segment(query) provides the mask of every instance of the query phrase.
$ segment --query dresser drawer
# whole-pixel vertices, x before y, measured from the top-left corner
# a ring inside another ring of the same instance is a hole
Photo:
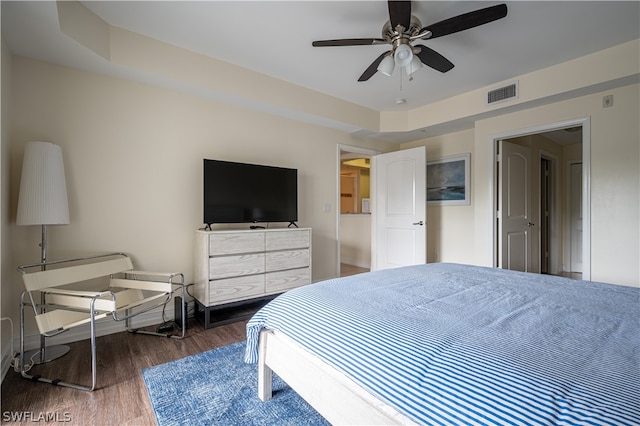
[[[301,268],[303,269],[286,270],[288,271],[271,272],[266,274],[266,280],[265,289],[267,294],[277,293],[286,291],[290,289],[305,285],[311,283],[311,272],[310,268]]]
[[[266,250],[269,251],[278,250],[295,249],[306,248],[310,247],[310,231],[306,229],[296,230],[288,230],[285,232],[271,232],[266,234]]]
[[[256,274],[260,274],[265,272],[265,253],[256,253],[254,254],[236,255],[215,257],[209,258],[209,279],[217,279]]]
[[[265,233],[260,231],[255,232],[227,233],[213,233],[209,235],[209,255],[212,256],[264,251],[265,247]]]
[[[218,304],[222,302],[226,302],[254,297],[263,295],[265,290],[265,279],[264,275],[254,275],[248,276],[210,281],[210,301],[212,305]]]
[[[280,271],[289,269],[309,267],[310,258],[308,249],[303,249],[299,250],[290,250],[271,252],[267,252],[265,262],[266,268],[266,272]]]

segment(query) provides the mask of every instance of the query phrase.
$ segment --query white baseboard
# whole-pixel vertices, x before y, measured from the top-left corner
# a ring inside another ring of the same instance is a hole
[[[88,323],[87,325],[77,327],[55,336],[46,339],[46,346],[64,344],[84,340],[90,338],[90,328]],[[162,309],[156,309],[149,312],[143,313],[134,317],[130,322],[130,327],[135,328],[139,328],[163,323],[162,313]],[[124,321],[114,321],[110,316],[96,322],[96,332],[97,336],[102,336],[116,333],[126,331]],[[7,372],[11,368],[12,354],[12,348],[3,348],[1,362],[0,366],[2,374],[0,383],[3,381]],[[25,351],[35,349],[40,347],[40,335],[37,334],[25,336]],[[166,307],[164,317],[168,320],[174,319],[174,312],[173,308]],[[20,346],[19,336],[14,338],[13,347],[19,350]]]
[[[0,355],[0,384],[4,380],[5,376],[11,365],[11,362],[13,358],[15,345],[14,338],[14,330],[13,323],[11,319],[7,317],[2,317],[0,321],[7,321],[10,326],[10,332],[8,338],[2,338],[7,335],[3,330],[0,334],[0,348],[2,349]]]

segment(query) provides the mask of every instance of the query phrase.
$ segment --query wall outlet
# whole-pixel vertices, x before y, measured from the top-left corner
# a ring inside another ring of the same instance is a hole
[[[603,97],[603,108],[605,108],[612,107],[613,105],[614,100],[613,99],[613,95],[607,95]]]

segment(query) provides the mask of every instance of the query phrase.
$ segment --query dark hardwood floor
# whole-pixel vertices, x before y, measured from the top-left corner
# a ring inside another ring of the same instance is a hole
[[[353,265],[345,264],[346,263],[341,263],[341,268],[340,272],[342,277],[354,275],[362,273],[368,272],[371,270],[368,268],[364,268]]]
[[[196,319],[190,319],[188,323],[187,336],[181,340],[134,334],[123,332],[97,338],[98,369],[97,376],[97,388],[93,393],[28,381],[11,369],[7,374],[1,386],[1,412],[0,422],[5,423],[7,417],[19,413],[30,413],[24,424],[33,424],[32,418],[47,416],[52,419],[66,420],[64,424],[91,425],[155,425],[155,418],[141,373],[142,369],[240,341],[245,339],[246,320],[205,330]],[[71,351],[60,359],[33,367],[29,374],[40,374],[45,377],[60,377],[64,380],[90,384],[91,379],[89,339],[69,344]],[[48,424],[42,420],[39,424]]]

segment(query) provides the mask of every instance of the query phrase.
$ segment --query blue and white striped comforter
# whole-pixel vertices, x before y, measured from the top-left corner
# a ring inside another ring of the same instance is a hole
[[[640,289],[464,265],[430,264],[376,272],[323,282],[292,290],[278,297],[258,312],[247,324],[246,362],[257,362],[259,332],[266,328],[280,331],[326,362],[343,372],[379,398],[414,420],[424,424],[555,424],[640,425]]]

